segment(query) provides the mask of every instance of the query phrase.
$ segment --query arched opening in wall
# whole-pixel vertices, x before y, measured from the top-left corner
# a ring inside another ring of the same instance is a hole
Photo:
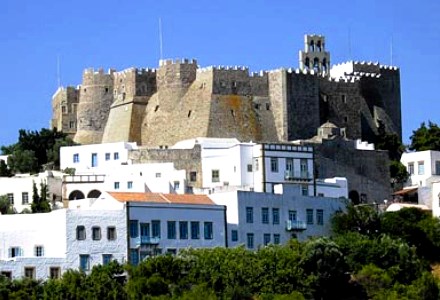
[[[322,62],[322,70],[323,72],[327,72],[327,68],[328,70],[327,65],[327,61],[325,57]]]
[[[319,72],[319,60],[316,56],[314,59],[313,66],[314,71]]]
[[[317,51],[320,52],[322,51],[321,45],[321,41],[317,41],[316,48]]]
[[[311,40],[309,46],[309,50],[312,52],[316,51],[315,50],[315,45],[313,40]]]
[[[69,195],[69,200],[76,200],[83,199],[85,198],[84,194],[80,191],[78,190],[74,190],[76,191],[72,191]]]
[[[356,205],[360,204],[360,200],[359,193],[355,190],[353,190],[349,192],[349,198],[352,202],[355,206]]]
[[[309,57],[306,57],[305,61],[305,65],[306,69],[309,69],[310,67],[310,61]]]
[[[99,198],[99,197],[101,194],[102,193],[98,190],[93,190],[89,192],[87,196],[87,198]]]

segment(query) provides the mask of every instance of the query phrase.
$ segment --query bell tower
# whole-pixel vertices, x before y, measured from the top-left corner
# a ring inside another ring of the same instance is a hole
[[[300,70],[314,70],[314,72],[318,74],[329,75],[330,61],[330,53],[327,51],[325,51],[325,37],[321,35],[304,35],[304,50],[299,51],[299,64]]]

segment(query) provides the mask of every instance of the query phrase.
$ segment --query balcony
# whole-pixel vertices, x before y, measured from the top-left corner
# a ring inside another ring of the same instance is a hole
[[[67,175],[65,176],[64,177],[64,182],[67,183],[103,183],[105,179],[105,175]]]
[[[285,170],[284,179],[287,181],[309,181],[313,179],[311,175],[308,171],[295,172],[287,170],[286,172]]]
[[[287,221],[286,222],[286,230],[289,231],[300,231],[305,230],[307,229],[307,225],[306,222],[302,221],[294,220],[289,220]]]
[[[136,238],[135,242],[137,247],[144,245],[158,245],[160,241],[160,238],[158,237],[154,237],[143,236]]]

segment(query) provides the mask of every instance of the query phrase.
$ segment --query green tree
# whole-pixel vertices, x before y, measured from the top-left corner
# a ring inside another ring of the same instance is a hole
[[[55,129],[52,130],[43,128],[39,131],[29,131],[21,129],[19,132],[18,142],[8,146],[2,146],[1,149],[4,154],[9,154],[8,162],[10,169],[15,173],[37,173],[41,170],[43,165],[50,163],[54,165],[57,169],[59,166],[59,148],[62,146],[67,146],[75,144],[67,135]]]
[[[12,174],[5,161],[4,160],[0,160],[0,177],[8,177],[12,176]]]
[[[440,151],[440,127],[435,123],[428,121],[428,128],[424,121],[421,125],[420,128],[416,129],[410,137],[411,143],[409,147],[410,150],[420,151],[429,150],[435,150]]]
[[[363,234],[376,235],[380,233],[380,217],[376,209],[371,206],[367,205],[357,205],[357,206],[350,204],[345,212],[341,211],[334,214],[332,218],[332,229],[335,234],[341,234],[349,232],[357,232]]]
[[[10,202],[7,195],[4,195],[0,196],[0,213],[3,214],[15,214],[13,206]]]
[[[40,184],[40,195],[38,194],[38,190],[35,182],[33,182],[33,193],[32,198],[33,200],[31,205],[32,213],[42,213],[49,212],[52,210],[51,209],[48,198],[49,197],[48,188],[47,184],[46,183],[42,181]]]

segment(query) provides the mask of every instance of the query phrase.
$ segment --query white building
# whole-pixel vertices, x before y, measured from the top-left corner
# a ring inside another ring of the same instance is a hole
[[[18,174],[13,177],[0,177],[0,195],[7,195],[10,203],[13,204],[15,211],[19,213],[26,209],[30,210],[32,201],[33,191],[33,184],[35,183],[40,194],[41,183],[47,184],[50,199],[47,199],[50,201],[55,200],[60,201],[61,199],[62,173],[55,171],[47,171],[35,175],[25,174]]]
[[[108,263],[112,260],[117,260],[121,263],[125,262],[127,248],[126,227],[126,218],[124,205],[118,202],[101,199],[86,200],[88,201],[78,201],[74,204],[78,207],[71,209],[59,209],[49,213],[4,215],[0,217],[0,237],[2,241],[0,245],[0,273],[10,278],[28,277],[38,279],[56,278],[69,269],[82,269],[87,272],[95,265]]]
[[[211,194],[210,197],[215,203],[227,206],[228,245],[232,247],[242,244],[252,250],[270,243],[277,244],[285,243],[292,238],[303,240],[312,237],[329,235],[331,227],[330,221],[333,214],[338,211],[345,210],[347,200],[342,198],[332,198],[303,196],[300,187],[288,185],[275,185],[275,193],[261,193],[242,191],[227,192]]]
[[[226,235],[225,228],[226,212],[224,206],[217,205],[205,195],[188,195],[145,193],[135,193],[109,192],[114,199],[127,204],[129,223],[129,262],[136,265],[141,260],[149,256],[162,253],[176,253],[180,250],[190,247],[199,248],[226,247]]]

